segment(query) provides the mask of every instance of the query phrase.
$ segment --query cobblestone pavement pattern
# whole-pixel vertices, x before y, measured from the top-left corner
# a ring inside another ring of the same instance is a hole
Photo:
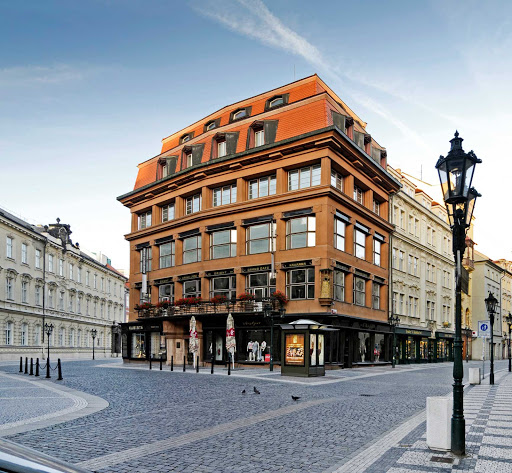
[[[470,388],[466,395],[468,414],[468,441],[469,456],[453,464],[431,462],[432,452],[426,451],[424,413],[427,396],[445,395],[451,391],[452,364],[421,365],[330,371],[325,378],[311,380],[282,378],[262,370],[235,370],[229,378],[224,370],[218,368],[212,377],[207,369],[198,373],[152,369],[121,365],[118,360],[95,362],[64,362],[64,386],[106,399],[108,408],[87,416],[41,429],[9,436],[11,440],[98,472],[266,472],[305,472],[362,471],[399,473],[455,470],[464,471],[512,471],[488,468],[496,463],[512,457],[512,447],[507,429],[512,427],[508,401],[512,380],[506,372],[497,373],[497,386],[490,388],[484,385]],[[15,366],[1,366],[0,371],[15,373]],[[496,362],[496,370],[505,368],[505,362]],[[291,398],[292,394],[302,397],[296,403]],[[257,386],[261,394],[253,394],[253,386]],[[476,361],[464,366],[480,366]],[[493,411],[486,411],[491,400]]]

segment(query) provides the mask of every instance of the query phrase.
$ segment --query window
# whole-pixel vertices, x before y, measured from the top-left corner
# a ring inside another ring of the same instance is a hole
[[[74,276],[74,265],[71,263],[69,263],[69,279],[72,280],[73,280]]]
[[[175,204],[173,203],[169,204],[162,207],[162,222],[164,222],[172,220],[175,218]]]
[[[222,140],[217,141],[217,156],[215,157],[219,158],[227,155],[226,140],[224,139]]]
[[[28,325],[27,323],[23,323],[21,326],[21,345],[24,346],[28,345]]]
[[[204,130],[209,131],[216,128],[217,126],[216,122],[214,121],[210,121],[212,122],[207,123]]]
[[[409,218],[408,230],[410,234],[414,234],[414,217],[410,215]]]
[[[380,215],[380,202],[374,199],[373,202],[373,212],[378,215]]]
[[[354,279],[353,288],[353,299],[355,305],[364,306],[366,305],[365,288],[365,279],[354,275],[353,281]]]
[[[265,223],[251,226],[246,229],[246,254],[256,254],[269,252],[273,250],[275,251],[275,223]]]
[[[217,296],[225,296],[228,300],[232,300],[236,299],[236,275],[231,275],[229,276],[218,277],[210,279],[210,298]]]
[[[336,269],[333,274],[333,296],[334,300],[341,301],[345,301],[345,273]]]
[[[183,264],[187,264],[201,261],[201,235],[194,236],[183,239]]]
[[[97,274],[94,274],[93,277],[93,288],[96,289],[97,289]]]
[[[90,284],[90,271],[86,271],[86,281],[85,279],[86,286],[89,286]]]
[[[27,244],[23,243],[22,242],[21,249],[21,263],[26,264],[28,264],[28,249]]]
[[[77,270],[77,282],[81,284],[82,280],[82,271],[80,267],[78,267]]]
[[[59,299],[58,306],[59,310],[64,310],[64,292],[59,292]]]
[[[331,170],[331,186],[334,187],[340,191],[343,192],[343,176],[339,173],[333,170]]]
[[[345,251],[345,239],[346,223],[342,220],[336,216],[334,218],[334,245],[337,250]]]
[[[41,286],[35,286],[35,305],[39,306],[40,304],[41,306]]]
[[[184,281],[182,286],[183,290],[183,297],[201,297],[201,283],[200,279],[198,279],[194,280]]]
[[[417,238],[419,235],[419,219],[415,219],[414,224],[414,234]]]
[[[188,153],[187,155],[186,153],[186,167],[188,168],[193,166],[193,155],[192,153]]]
[[[412,255],[409,254],[408,257],[408,273],[410,274],[414,274],[413,271],[413,259]]]
[[[235,203],[237,199],[237,188],[236,184],[230,185],[213,189],[213,206],[215,207],[228,204]]]
[[[239,110],[233,113],[232,117],[232,121],[238,120],[243,118],[247,116],[247,112],[246,109],[241,109],[243,110]]]
[[[232,257],[236,256],[237,231],[236,229],[230,229],[214,232],[210,236],[210,240],[211,244],[210,249],[210,258],[215,259]]]
[[[276,195],[276,175],[270,175],[258,179],[250,180],[249,183],[248,194],[248,198],[251,199],[268,196],[269,195]]]
[[[380,266],[381,264],[381,248],[382,244],[380,240],[374,238],[373,243],[373,263],[376,265]]]
[[[354,185],[353,198],[355,201],[361,204],[364,204],[364,192],[361,188],[356,185]]]
[[[70,329],[69,336],[69,345],[70,347],[74,347],[75,345],[75,331],[74,329]]]
[[[146,273],[152,270],[152,254],[151,247],[144,247],[146,248],[141,248],[140,253],[140,272],[142,273]]]
[[[59,344],[60,346],[64,346],[65,344],[65,332],[64,328],[60,328],[59,333]]]
[[[21,286],[21,302],[24,303],[28,303],[28,282],[26,281],[22,281]]]
[[[314,247],[316,239],[316,216],[310,216],[308,217],[300,217],[291,219],[287,221],[286,232],[286,248],[290,249],[310,247]]]
[[[13,238],[8,236],[6,238],[6,257],[12,259],[13,257]]]
[[[405,231],[405,212],[404,210],[400,210],[400,228],[404,229]]]
[[[37,249],[35,251],[35,268],[37,269],[41,269],[41,250]]]
[[[104,291],[104,278],[102,277],[100,281],[100,290],[103,291]]]
[[[54,272],[54,259],[52,254],[48,255],[48,271],[50,272]]]
[[[393,269],[397,269],[398,267],[398,261],[397,256],[398,250],[395,248],[393,248],[392,251],[392,265]]]
[[[372,287],[372,308],[377,310],[380,309],[380,294],[381,286],[379,283],[373,282]]]
[[[82,300],[82,296],[78,296],[77,301],[77,313],[80,314],[81,314]]]
[[[68,308],[69,312],[74,312],[74,297],[73,293],[70,293],[69,296],[69,301]]]
[[[14,287],[13,289],[14,278],[10,275],[9,274],[6,278],[6,298],[9,300],[13,300],[14,298]]]
[[[306,188],[314,186],[320,185],[321,181],[321,166],[319,163],[318,165],[310,166],[290,171],[289,170],[288,177],[288,189],[289,191]]]
[[[365,259],[366,253],[366,246],[365,248],[366,240],[366,235],[363,231],[356,229],[354,231],[354,254],[357,258],[364,259]]]
[[[246,278],[247,288],[247,292],[253,294],[257,300],[268,297],[275,291],[275,285],[271,285],[273,281],[272,281],[270,273],[266,272],[259,273],[253,273],[249,274]]]
[[[34,345],[38,346],[41,342],[41,325],[36,325],[34,329]]]
[[[414,275],[417,276],[418,276],[419,259],[420,258],[415,257],[414,260]]]
[[[186,199],[186,215],[188,215],[197,212],[201,210],[202,202],[202,197],[200,193],[197,194]]]
[[[404,308],[404,294],[399,294],[399,314],[405,315]]]
[[[392,306],[392,310],[394,314],[397,314],[397,304],[398,294],[397,292],[393,292]]]
[[[151,223],[152,215],[151,211],[148,211],[138,215],[138,230],[143,229],[151,226]]]
[[[305,299],[314,299],[314,289],[315,277],[314,268],[309,268],[305,269],[299,269],[291,270],[286,273],[286,290],[287,296],[290,300]]]
[[[6,323],[5,332],[5,341],[6,345],[12,345],[13,343],[13,324],[12,322],[8,322]]]
[[[255,147],[262,146],[265,144],[264,137],[264,130],[262,129],[258,129],[260,130],[255,130],[254,135],[254,145]]]
[[[398,269],[401,271],[404,271],[404,262],[405,254],[403,251],[399,251],[399,265]]]
[[[278,97],[277,97],[269,101],[268,109],[269,108],[273,108],[284,104],[284,100],[282,96]]]
[[[191,134],[187,134],[181,137],[181,143],[185,143],[189,141],[192,137],[192,135]]]
[[[176,242],[172,241],[167,243],[161,244],[159,247],[160,260],[159,261],[159,269],[166,268],[175,266],[175,243]]]
[[[174,300],[174,283],[169,283],[171,284],[167,284],[161,285],[159,287],[159,302],[163,301],[167,301],[173,304]]]
[[[48,293],[48,305],[50,308],[54,308],[54,290],[53,288],[49,288]]]
[[[63,259],[59,259],[59,276],[63,277],[64,275],[64,261]]]

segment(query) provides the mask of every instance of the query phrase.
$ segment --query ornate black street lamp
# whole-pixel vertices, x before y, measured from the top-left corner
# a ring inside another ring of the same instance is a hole
[[[96,329],[92,329],[91,331],[91,335],[93,340],[93,358],[91,359],[95,360],[95,339],[97,335],[97,331]]]
[[[511,372],[512,370],[511,347],[511,343],[512,323],[512,315],[509,311],[509,315],[506,318],[506,322],[508,326],[508,362],[509,360],[508,371]]]
[[[389,320],[389,322],[393,329],[392,348],[392,368],[395,368],[396,362],[396,326],[400,323],[400,319],[398,315],[390,315]]]
[[[494,319],[498,303],[498,301],[490,291],[488,296],[485,300],[487,311],[489,315],[490,320],[491,332],[490,360],[490,385],[494,385],[494,345],[493,341],[494,323]]]
[[[270,353],[270,371],[273,371],[273,348],[274,342],[273,338],[274,330],[274,318],[276,315],[276,311],[274,311],[273,304],[269,301],[264,302],[263,311],[265,318],[270,318],[271,326],[271,335],[269,351]],[[284,317],[286,311],[283,305],[281,305],[278,312],[280,318]]]
[[[46,378],[50,378],[50,337],[53,331],[54,326],[51,324],[45,323],[45,332],[47,335],[47,351]]]
[[[461,260],[465,250],[465,242],[466,232],[470,225],[476,198],[481,195],[472,187],[472,183],[475,165],[482,162],[472,151],[465,153],[461,145],[463,140],[456,130],[454,138],[450,140],[451,148],[446,157],[441,156],[436,164],[453,237],[453,250],[456,266],[456,294],[455,323],[453,383],[453,407],[451,441],[451,449],[454,454],[461,455],[465,454],[465,421],[463,413],[463,378],[462,341],[461,326],[462,322],[461,279],[461,273],[462,269]]]

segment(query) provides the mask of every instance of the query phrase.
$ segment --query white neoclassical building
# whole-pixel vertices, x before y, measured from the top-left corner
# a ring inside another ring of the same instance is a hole
[[[455,295],[454,290],[454,263],[452,249],[452,233],[447,222],[446,210],[405,174],[388,166],[388,170],[402,185],[402,189],[391,198],[391,218],[395,227],[390,244],[391,250],[390,298],[392,302],[390,309],[393,316],[399,318],[399,323],[396,327],[397,351],[398,360],[402,363],[415,363],[453,360],[454,318]]]
[[[1,209],[0,211],[0,359],[16,359],[21,356],[34,357],[45,357],[49,338],[51,357],[72,358],[87,358],[91,356],[93,347],[92,330],[96,330],[95,353],[97,357],[110,356],[114,352],[120,352],[120,334],[117,329],[118,324],[125,321],[125,287],[126,279],[109,264],[103,264],[84,253],[70,238],[71,231],[69,226],[59,222],[43,227],[32,225]],[[48,338],[45,332],[45,323],[54,327]]]

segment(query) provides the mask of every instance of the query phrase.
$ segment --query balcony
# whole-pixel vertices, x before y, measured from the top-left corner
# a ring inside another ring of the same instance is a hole
[[[475,268],[474,261],[472,258],[468,257],[464,257],[462,261],[462,265],[466,268],[466,270],[470,272],[474,270]]]

